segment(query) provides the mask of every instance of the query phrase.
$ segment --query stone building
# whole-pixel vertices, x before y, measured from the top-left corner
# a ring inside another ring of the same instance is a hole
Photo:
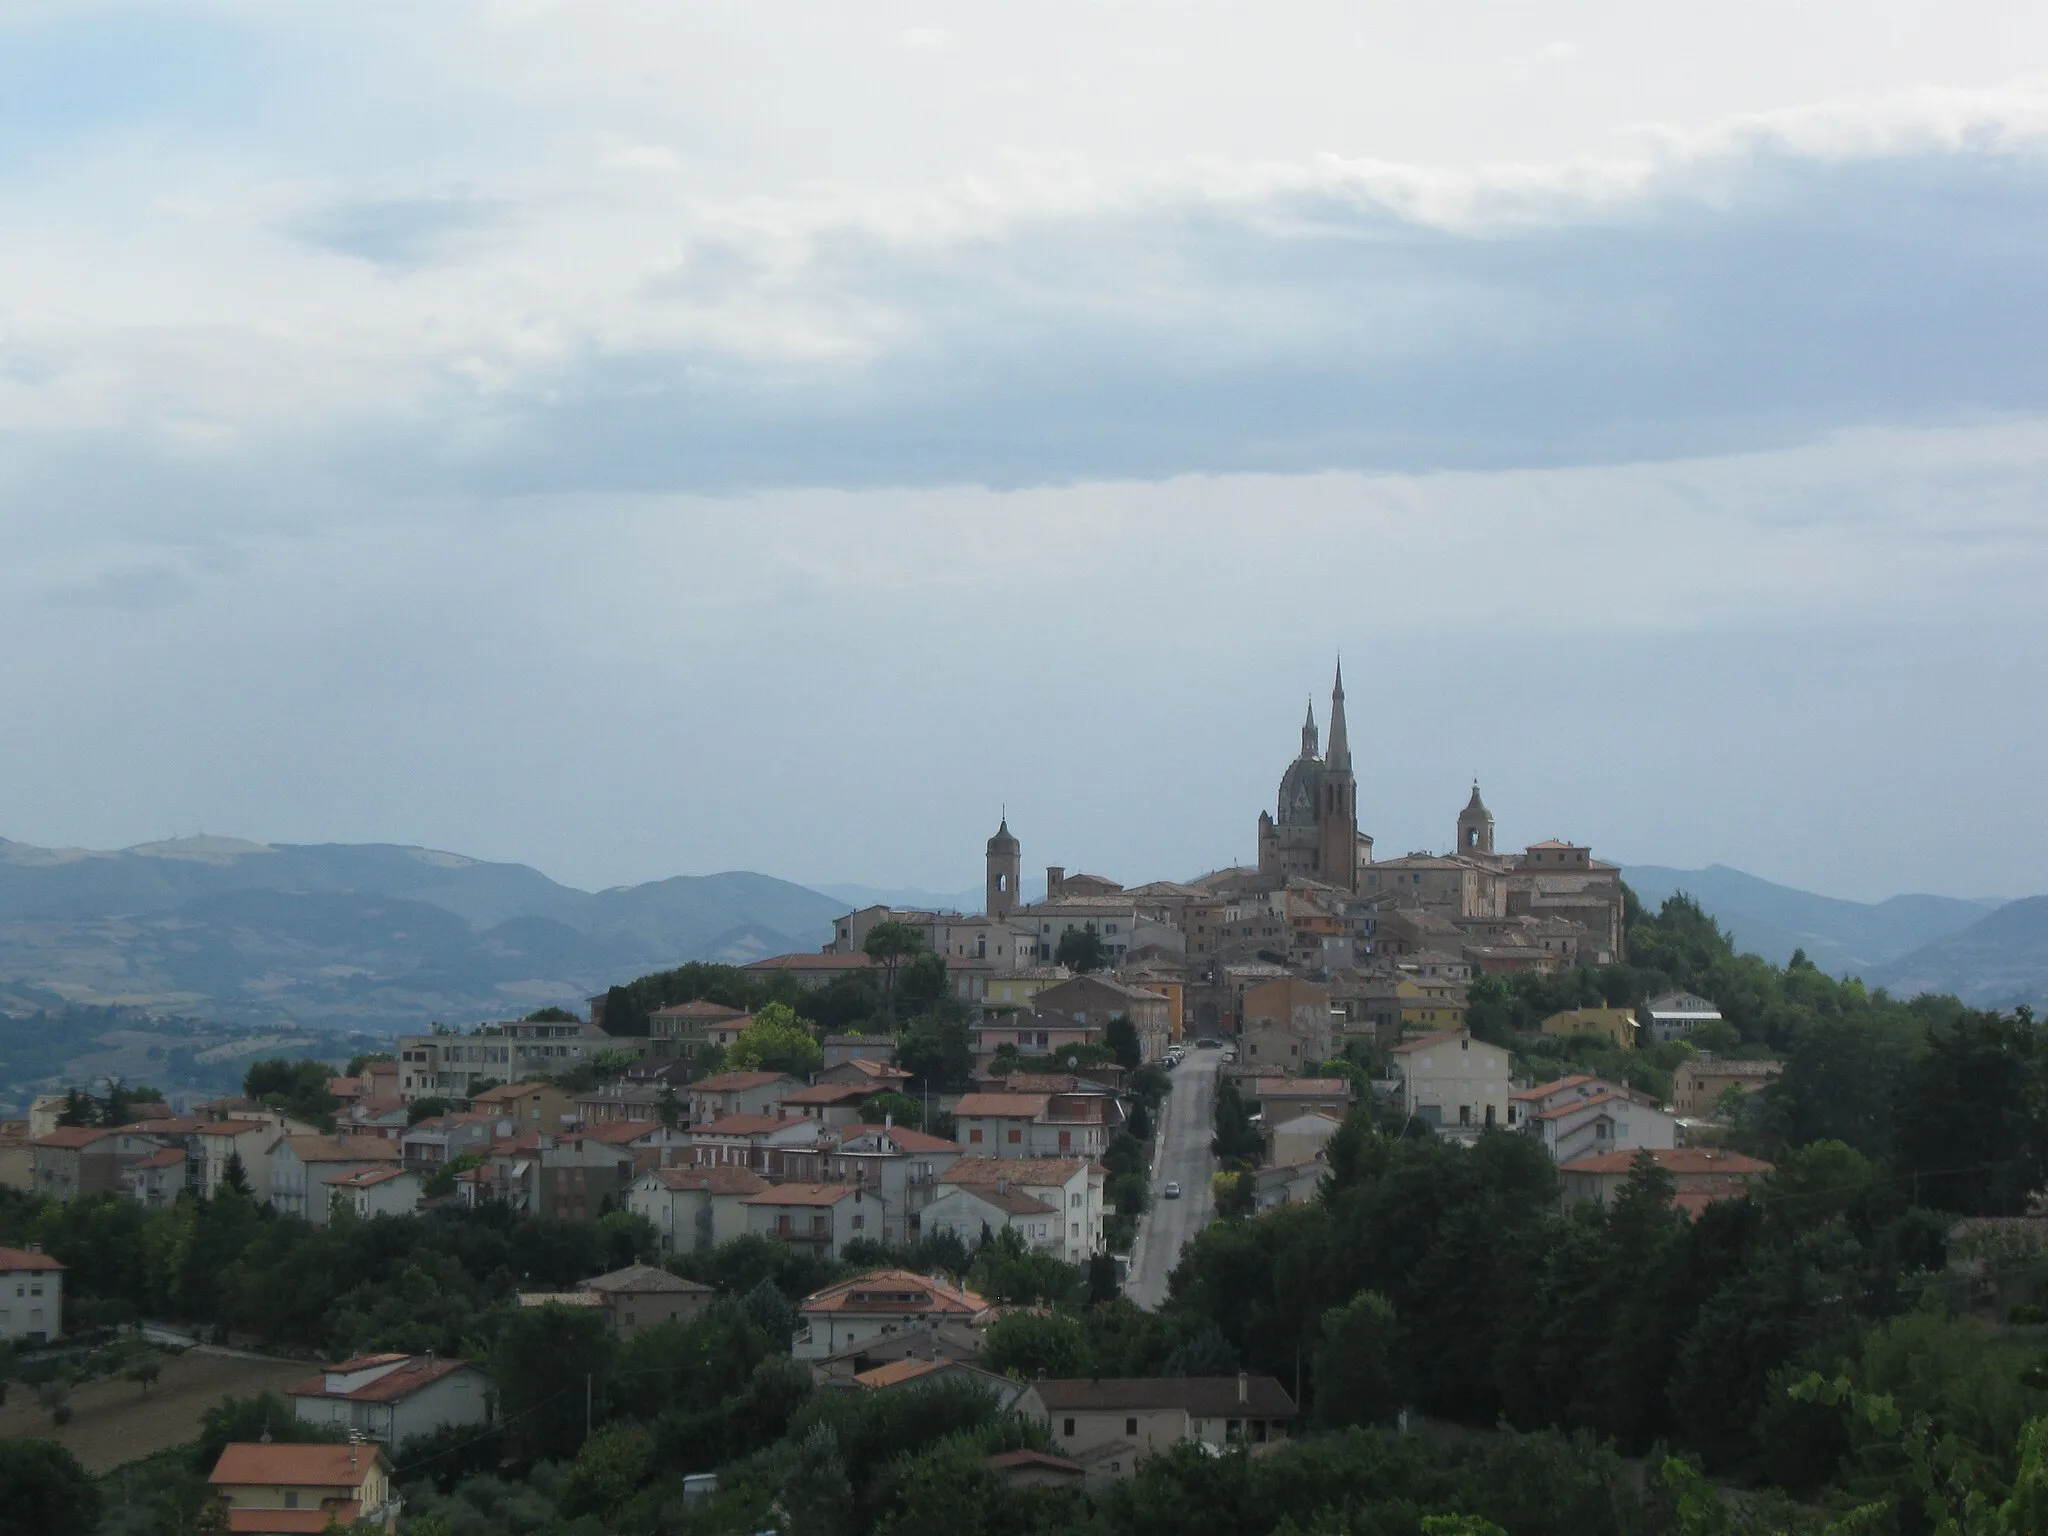
[[[1360,866],[1371,862],[1371,839],[1358,831],[1355,776],[1352,770],[1340,662],[1334,683],[1328,751],[1319,755],[1317,729],[1311,705],[1302,730],[1300,754],[1282,775],[1274,813],[1260,813],[1257,831],[1259,873],[1304,875],[1346,891],[1357,891]]]

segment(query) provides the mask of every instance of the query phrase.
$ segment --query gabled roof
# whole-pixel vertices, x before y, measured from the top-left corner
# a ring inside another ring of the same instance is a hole
[[[764,1134],[786,1127],[798,1126],[816,1130],[815,1123],[799,1119],[764,1115],[734,1114],[692,1128],[692,1135],[749,1136]]]
[[[1461,1030],[1446,1030],[1427,1035],[1392,1047],[1392,1054],[1406,1054],[1426,1049],[1449,1042],[1454,1042],[1465,1038],[1465,1032]]]
[[[404,1168],[370,1168],[328,1176],[324,1182],[339,1188],[365,1188],[377,1186],[407,1176],[419,1176]]]
[[[1085,1476],[1084,1469],[1074,1462],[1062,1457],[1026,1448],[994,1454],[987,1458],[987,1465],[1000,1471],[1025,1470],[1043,1470],[1079,1477]]]
[[[683,1293],[714,1294],[714,1288],[677,1276],[663,1269],[644,1264],[635,1264],[578,1283],[578,1288],[603,1294]]]
[[[784,1094],[781,1101],[784,1105],[804,1105],[831,1106],[862,1102],[887,1089],[870,1081],[853,1083],[821,1083]]]
[[[132,1123],[119,1129],[155,1135],[187,1135],[196,1133],[210,1122],[198,1117],[170,1117],[166,1116]]]
[[[854,970],[871,968],[875,963],[864,953],[806,952],[767,957],[747,964],[743,968],[749,970]]]
[[[1578,1074],[1533,1087],[1512,1092],[1509,1096],[1511,1100],[1524,1101],[1535,1101],[1597,1080],[1592,1075]]]
[[[700,999],[674,1005],[656,1011],[649,1017],[676,1019],[723,1019],[747,1017],[746,1010],[734,1008]]]
[[[557,1091],[552,1084],[537,1080],[502,1084],[471,1094],[471,1104],[484,1104],[506,1102],[531,1095],[538,1092]]]
[[[10,1247],[0,1247],[0,1273],[28,1271],[63,1271],[67,1267],[46,1253]]]
[[[761,1071],[731,1071],[718,1074],[690,1085],[691,1092],[718,1092],[747,1091],[786,1081],[794,1083],[794,1079],[785,1073]]]
[[[1035,1196],[1015,1187],[998,1188],[992,1184],[954,1186],[964,1193],[1012,1216],[1024,1216],[1049,1214],[1056,1208]]]
[[[1277,1097],[1349,1097],[1352,1092],[1352,1083],[1346,1078],[1316,1078],[1260,1077],[1252,1080],[1251,1096],[1256,1098]]]
[[[824,1184],[787,1183],[770,1187],[744,1200],[747,1205],[832,1207],[856,1194],[856,1186],[851,1184]]]
[[[174,1147],[160,1149],[145,1156],[128,1165],[131,1168],[145,1169],[170,1167],[183,1164],[186,1160],[186,1155],[183,1149]]]
[[[245,1442],[226,1445],[208,1480],[214,1486],[316,1486],[352,1491],[360,1486],[374,1459],[388,1460],[376,1445],[256,1443]]]
[[[614,1145],[628,1143],[662,1131],[666,1127],[658,1120],[619,1120],[586,1127],[578,1134],[583,1138]]]
[[[1199,1418],[1292,1418],[1297,1407],[1279,1382],[1270,1376],[1256,1376],[1069,1379],[1041,1380],[1028,1386],[1049,1411],[1181,1409]]]
[[[855,1374],[852,1379],[864,1387],[880,1389],[893,1386],[928,1375],[942,1368],[943,1361],[910,1358],[892,1362]]]
[[[714,1195],[749,1195],[757,1193],[768,1187],[765,1180],[749,1169],[725,1166],[694,1168],[667,1168],[656,1170],[650,1175],[670,1190],[681,1192],[698,1192]]]
[[[998,1093],[989,1092],[964,1094],[954,1109],[955,1120],[980,1117],[1036,1118],[1045,1114],[1048,1106],[1048,1096],[1040,1094]]]
[[[962,1317],[975,1317],[987,1311],[990,1303],[976,1293],[932,1277],[901,1269],[876,1269],[822,1289],[803,1300],[800,1310],[805,1313],[832,1313],[949,1314]]]
[[[964,1150],[958,1143],[920,1130],[897,1126],[886,1127],[864,1123],[844,1128],[841,1138],[842,1144],[868,1134],[882,1135],[894,1143],[899,1150],[906,1153],[929,1152],[959,1152]]]
[[[285,1389],[285,1396],[312,1397],[353,1402],[398,1402],[457,1372],[472,1368],[466,1360],[428,1356],[401,1356],[393,1357],[370,1357],[351,1360]],[[352,1390],[332,1392],[325,1387],[328,1374],[346,1375],[375,1365],[390,1363],[393,1358],[402,1363]]]
[[[30,1145],[56,1149],[78,1149],[119,1134],[126,1128],[92,1127],[87,1126],[67,1127],[60,1126],[43,1136],[34,1138]]]
[[[284,1136],[279,1139],[302,1162],[310,1164],[325,1162],[346,1162],[401,1161],[401,1149],[389,1140],[371,1136],[338,1137],[313,1135],[309,1136]]]
[[[1015,1185],[1063,1186],[1088,1167],[1086,1160],[1075,1158],[1042,1158],[1038,1159],[975,1157],[964,1157],[939,1176],[939,1183],[965,1185],[994,1185],[1000,1181]]]

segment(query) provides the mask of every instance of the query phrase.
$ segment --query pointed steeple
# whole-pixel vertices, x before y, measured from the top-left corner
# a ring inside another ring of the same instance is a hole
[[[1329,748],[1325,758],[1326,769],[1349,774],[1351,767],[1344,708],[1344,691],[1342,682],[1341,661],[1339,657],[1336,670],[1329,735]]]
[[[1475,776],[1473,783],[1472,794],[1467,806],[1467,811],[1484,811],[1486,808],[1481,797],[1479,784]]]
[[[1303,759],[1316,758],[1319,752],[1319,735],[1313,711],[1312,698],[1308,705],[1305,722],[1303,727],[1301,755]]]

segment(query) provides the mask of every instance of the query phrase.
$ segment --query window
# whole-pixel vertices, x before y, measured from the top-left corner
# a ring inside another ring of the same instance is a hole
[[[1135,1436],[1138,1432],[1138,1420],[1134,1417],[1127,1417],[1125,1424],[1125,1434],[1128,1436]]]
[[[1076,1432],[1076,1420],[1070,1416],[1063,1420],[1063,1435],[1070,1437],[1074,1436]]]
[[[851,1227],[855,1230],[860,1230],[864,1228],[865,1219],[864,1214],[855,1214],[851,1219]]]
[[[975,1144],[980,1144],[983,1140],[983,1131],[979,1128],[974,1128],[969,1131],[970,1143]]]
[[[284,1503],[283,1507],[287,1510],[297,1510],[299,1506],[299,1493],[295,1490],[286,1490],[283,1495]]]
[[[1082,1206],[1083,1198],[1081,1194],[1077,1192],[1070,1195],[1070,1208],[1078,1209]]]
[[[1021,1128],[1013,1128],[1008,1129],[1007,1138],[1008,1143],[1013,1144],[1017,1144],[1021,1143]]]

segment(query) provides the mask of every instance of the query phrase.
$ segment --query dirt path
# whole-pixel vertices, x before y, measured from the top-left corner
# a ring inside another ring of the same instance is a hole
[[[300,1362],[228,1357],[195,1350],[164,1360],[163,1376],[145,1398],[137,1384],[121,1380],[100,1380],[73,1390],[69,1400],[75,1414],[69,1425],[55,1428],[30,1387],[14,1382],[0,1411],[0,1437],[26,1436],[53,1440],[71,1450],[91,1473],[102,1474],[122,1464],[190,1440],[196,1437],[201,1414],[226,1395],[250,1396],[266,1388],[279,1389],[311,1374],[314,1368]]]

